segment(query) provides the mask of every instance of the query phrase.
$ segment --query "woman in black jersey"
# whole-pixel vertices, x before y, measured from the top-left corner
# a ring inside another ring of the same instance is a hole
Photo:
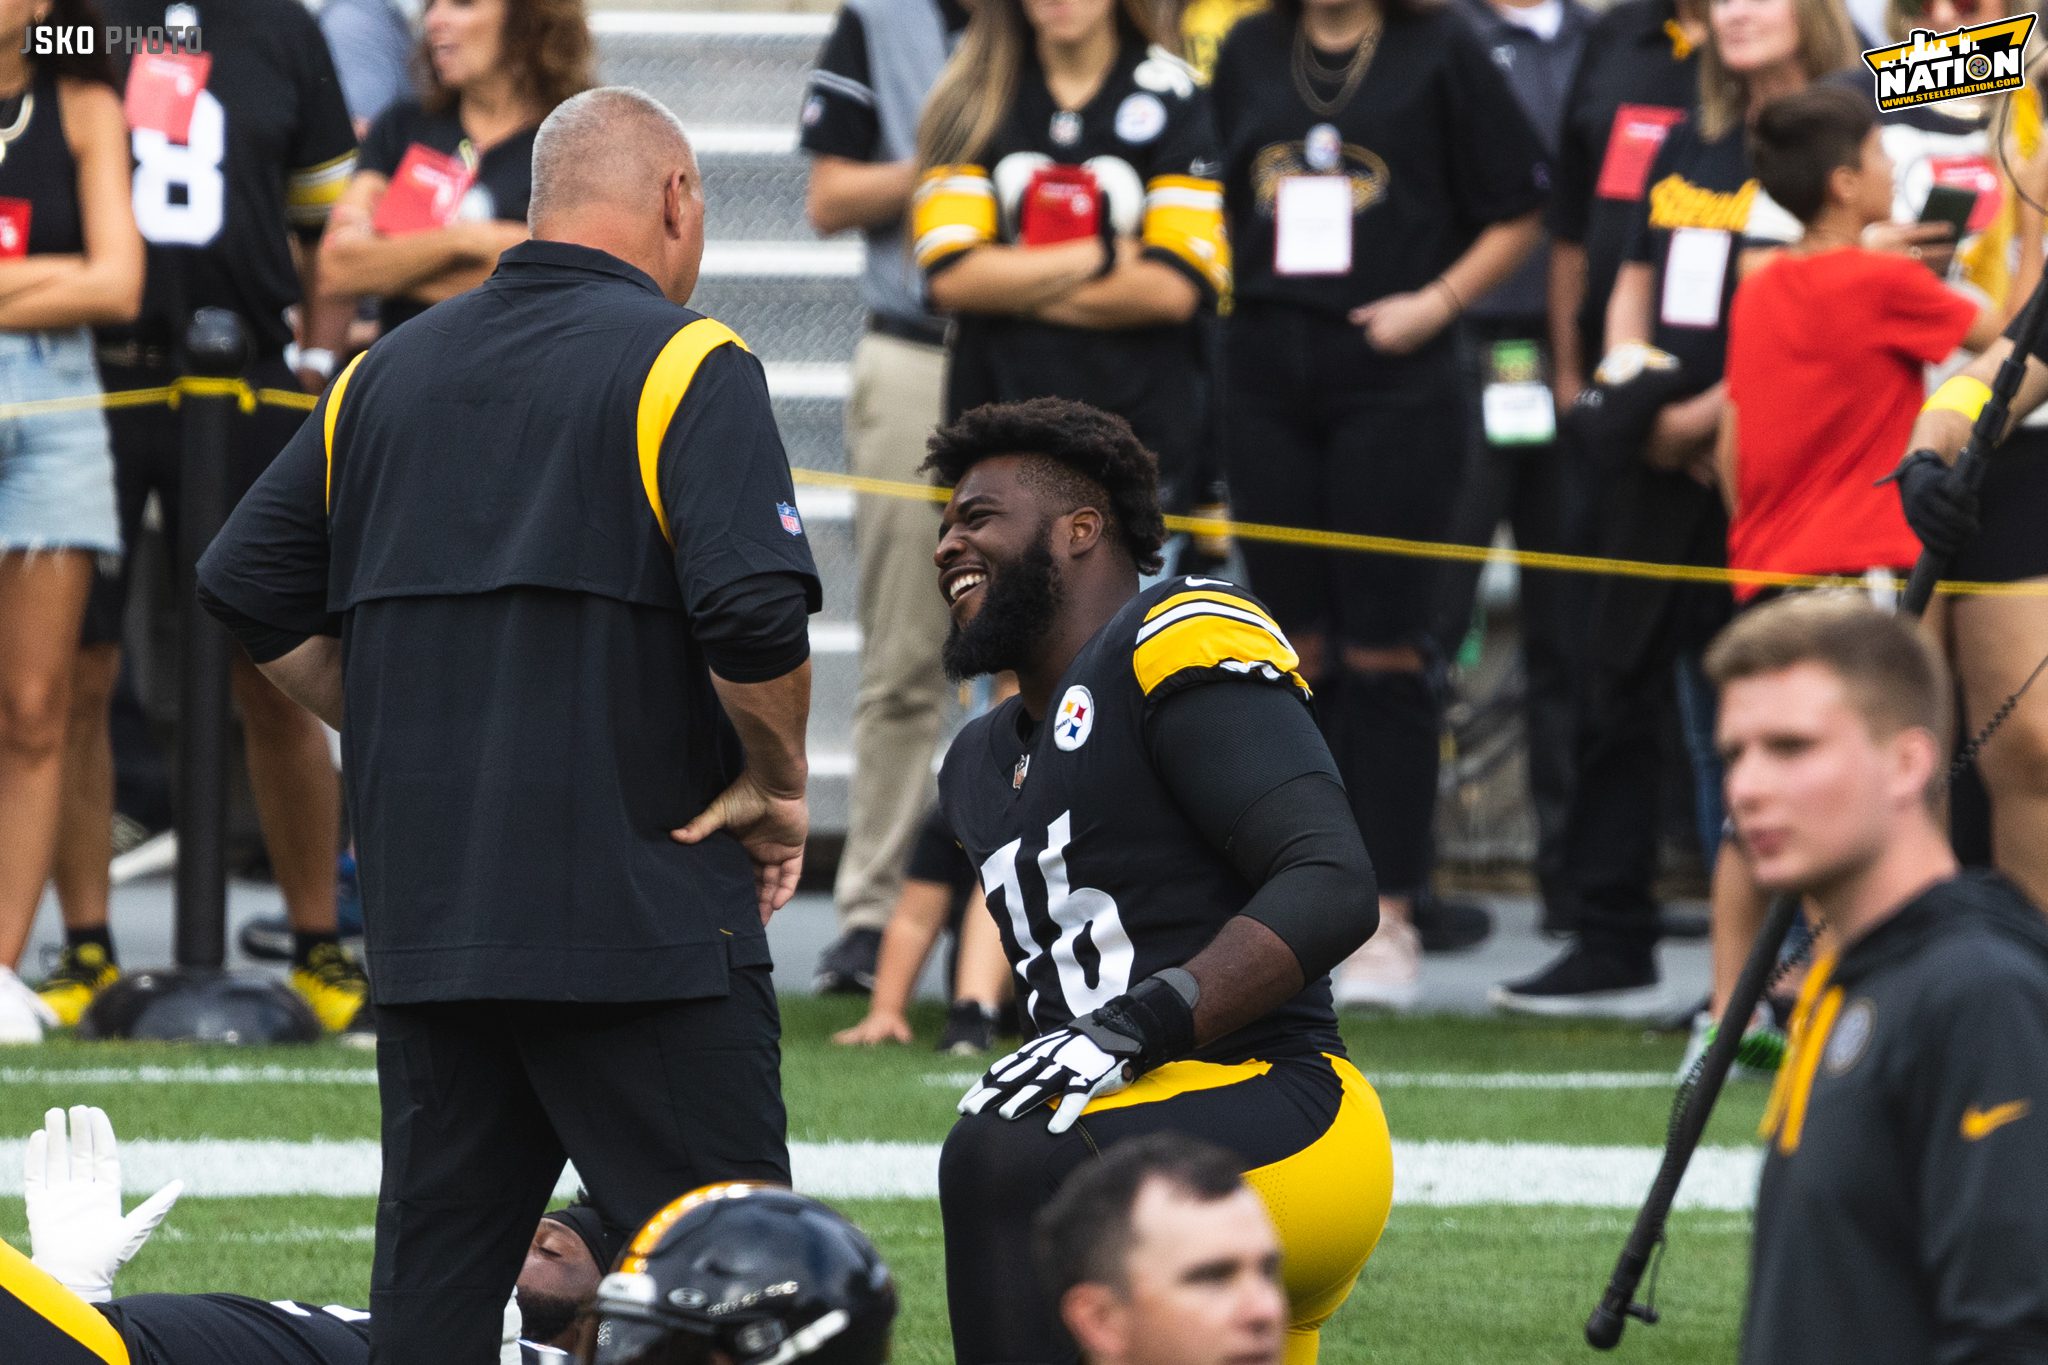
[[[371,127],[361,146],[357,173],[329,220],[320,255],[322,283],[336,293],[379,298],[382,330],[387,332],[433,304],[477,285],[494,270],[500,251],[526,238],[534,133],[557,104],[592,85],[592,42],[580,0],[431,0],[425,12],[418,61],[422,96],[393,104]]]
[[[1187,505],[1186,476],[1206,437],[1207,409],[1197,316],[1228,288],[1229,268],[1208,99],[1186,64],[1154,47],[1149,8],[1140,0],[983,0],[927,103],[919,132],[920,183],[912,208],[913,250],[935,307],[959,317],[949,349],[948,417],[984,403],[1052,396],[1083,401],[1124,417],[1161,459],[1162,500],[1174,511]]]
[[[1223,42],[1212,86],[1224,156],[1228,223],[1236,261],[1236,307],[1225,328],[1221,415],[1232,504],[1245,521],[1434,540],[1447,532],[1466,437],[1452,325],[1466,304],[1502,282],[1536,245],[1546,180],[1541,141],[1463,17],[1429,0],[1281,0],[1273,11],[1243,19]],[[1380,879],[1382,929],[1337,981],[1339,1000],[1402,1007],[1415,997],[1419,949],[1408,913],[1429,872],[1440,718],[1437,664],[1427,643],[1437,572],[1430,561],[1244,542],[1250,584],[1270,606],[1298,650]]]
[[[134,319],[140,304],[145,253],[131,210],[128,128],[103,55],[28,58],[22,51],[27,24],[98,25],[98,15],[82,0],[6,5],[0,30],[0,403],[97,397],[100,387],[89,326]],[[0,419],[0,813],[0,1043],[37,1041],[48,1013],[14,974],[50,868],[56,836],[71,673],[95,555],[121,551],[106,424],[97,407]]]

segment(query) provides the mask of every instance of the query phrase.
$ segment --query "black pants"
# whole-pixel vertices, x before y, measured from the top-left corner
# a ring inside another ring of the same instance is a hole
[[[576,1004],[494,1001],[377,1007],[383,1162],[372,1283],[372,1365],[447,1365],[494,1360],[501,1317],[535,1226],[568,1159],[572,1161],[601,1214],[616,1230],[631,1232],[670,1200],[705,1184],[726,1179],[790,1180],[779,1082],[779,1022],[768,968],[733,969],[729,997],[639,1004]]]
[[[1730,615],[1726,588],[1617,578],[1600,578],[1593,589],[1575,747],[1576,779],[1566,824],[1564,877],[1585,946],[1631,955],[1648,955],[1661,933],[1654,891],[1663,782],[1658,733],[1674,697],[1676,664],[1681,655],[1703,648]],[[1724,563],[1726,529],[1718,495],[1684,476],[1636,468],[1619,472],[1600,511],[1599,552],[1620,557],[1695,564]]]
[[[1379,355],[1342,315],[1243,300],[1226,325],[1222,405],[1225,456],[1234,513],[1245,522],[1437,541],[1449,528],[1467,443],[1452,343],[1445,339],[1408,358]],[[1318,710],[1385,895],[1420,890],[1430,869],[1442,702],[1432,634],[1441,570],[1438,561],[1246,540],[1242,546],[1249,583],[1288,633],[1323,635],[1330,646],[1316,688]],[[1413,646],[1430,666],[1419,672],[1342,669],[1345,644],[1376,648]]]
[[[1487,440],[1480,404],[1491,373],[1487,353],[1495,341],[1529,341],[1544,336],[1544,318],[1469,320],[1460,364],[1470,432],[1463,485],[1448,538],[1463,545],[1490,546],[1497,527],[1505,520],[1519,550],[1583,554],[1590,540],[1589,477],[1575,452],[1564,441],[1499,447]],[[1536,875],[1547,908],[1564,902],[1564,832],[1571,796],[1577,680],[1581,664],[1581,640],[1592,585],[1584,575],[1527,569],[1519,577],[1519,618],[1530,795],[1537,828]],[[1435,635],[1439,653],[1454,657],[1470,626],[1482,564],[1446,564]]]

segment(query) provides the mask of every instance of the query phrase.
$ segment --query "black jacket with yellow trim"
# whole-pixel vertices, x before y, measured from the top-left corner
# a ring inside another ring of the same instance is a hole
[[[1917,1365],[2048,1360],[2048,919],[2001,878],[1975,872],[1938,883],[1847,948],[1831,971],[1805,989],[1792,1043],[1766,1121],[1767,1149],[1757,1205],[1750,1300],[1742,1347],[1744,1365],[1913,1362]]]

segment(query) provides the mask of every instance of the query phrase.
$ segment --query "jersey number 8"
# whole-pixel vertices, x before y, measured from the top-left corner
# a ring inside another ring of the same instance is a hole
[[[161,131],[137,127],[132,134],[132,153],[137,164],[133,180],[133,210],[144,239],[154,244],[205,246],[216,238],[225,219],[225,182],[222,165],[226,149],[224,109],[211,91],[201,90],[192,113],[186,143],[173,143]]]
[[[1022,958],[1014,964],[1016,975],[1029,986],[1033,967],[1049,952],[1070,1015],[1077,1017],[1128,991],[1135,955],[1114,898],[1093,887],[1070,887],[1065,853],[1071,838],[1071,811],[1062,813],[1048,826],[1046,847],[1036,857],[1046,892],[1044,910],[1035,912],[1023,889],[1016,864],[1024,841],[1014,839],[991,854],[980,870],[990,913],[1006,915]],[[1034,987],[1025,1004],[1025,1015],[1035,1018],[1039,993]],[[1033,926],[1048,925],[1054,936],[1048,950]],[[1084,938],[1092,945],[1094,962],[1083,963],[1079,951]]]

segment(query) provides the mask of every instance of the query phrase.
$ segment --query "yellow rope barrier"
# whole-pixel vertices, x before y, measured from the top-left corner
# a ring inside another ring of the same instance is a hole
[[[1746,570],[1476,546],[1241,522],[1224,519],[1168,516],[1165,524],[1173,531],[1338,550],[1462,562],[1485,562],[1499,557],[1524,568],[1598,574],[1659,581],[1798,587],[1860,586],[1864,578]],[[888,480],[798,468],[791,475],[798,484],[846,489],[857,493],[938,502],[946,501],[951,491],[915,482]],[[1943,581],[1936,590],[1949,595],[2048,597],[2048,584],[2033,582],[2002,583]],[[1898,590],[1903,591],[1905,580],[1894,578]]]
[[[1168,516],[1165,524],[1173,531],[1316,548],[1468,563],[1504,559],[1522,568],[1606,575],[1656,581],[1810,588],[1861,585],[1863,578],[1745,570],[1477,546],[1185,516]],[[185,394],[234,397],[244,413],[263,405],[310,411],[318,404],[318,395],[272,388],[253,389],[240,378],[185,376],[168,386],[0,405],[0,421],[72,411],[166,404],[174,409]],[[882,479],[810,469],[793,469],[792,478],[800,485],[841,489],[860,494],[944,503],[951,490],[917,482]],[[2003,583],[1943,580],[1936,591],[1953,596],[2048,597],[2048,584],[2030,581]],[[1902,592],[1904,579],[1893,579]]]

